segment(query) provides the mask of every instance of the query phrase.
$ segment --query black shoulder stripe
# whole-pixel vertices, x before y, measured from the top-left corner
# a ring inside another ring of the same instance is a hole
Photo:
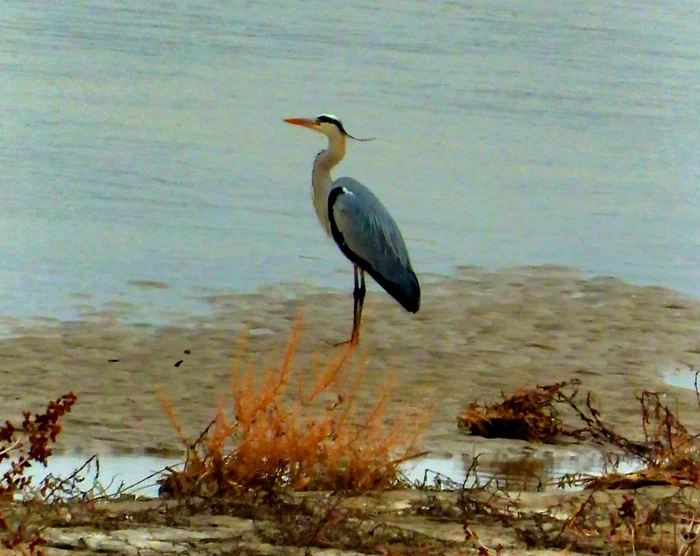
[[[338,197],[344,193],[343,187],[337,186],[331,189],[328,195],[328,206],[329,216],[332,212],[332,209]]]
[[[368,271],[371,266],[369,263],[361,258],[348,247],[344,237],[335,220],[334,209],[335,204],[342,195],[351,194],[343,186],[336,186],[329,192],[328,201],[328,216],[332,236],[342,253],[353,263]]]
[[[352,263],[357,265],[362,269],[366,271],[383,286],[382,281],[385,282],[379,275],[369,262],[359,256],[349,248],[342,233],[336,223],[333,209],[336,202],[342,195],[353,194],[341,186],[333,188],[329,193],[328,202],[328,213],[331,235],[341,251]]]
[[[329,193],[328,198],[328,215],[331,232],[333,238],[341,250],[348,258],[352,259],[348,254],[349,250],[348,250],[343,236],[336,224],[333,209],[338,198],[345,193],[344,188],[342,187],[333,187]]]

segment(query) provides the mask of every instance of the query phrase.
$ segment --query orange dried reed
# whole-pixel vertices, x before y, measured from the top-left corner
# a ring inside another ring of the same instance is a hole
[[[321,370],[313,365],[311,386],[307,388],[303,372],[293,366],[294,355],[301,335],[301,320],[298,320],[286,347],[281,364],[264,369],[261,386],[256,389],[254,382],[256,371],[253,365],[242,375],[237,361],[232,378],[231,404],[234,414],[233,420],[228,417],[226,400],[220,403],[215,417],[196,443],[189,445],[171,403],[162,396],[162,404],[180,436],[189,446],[184,471],[173,471],[163,482],[165,492],[175,496],[191,495],[220,496],[237,492],[242,488],[268,489],[283,487],[299,490],[344,490],[361,491],[385,489],[397,484],[400,478],[400,464],[415,456],[415,445],[419,432],[426,422],[426,414],[403,414],[390,425],[385,416],[392,390],[389,384],[367,412],[358,412],[355,398],[361,383],[364,359],[350,375],[349,387],[342,386],[355,347],[348,344],[339,354],[330,356]],[[321,407],[321,400],[332,395],[333,401]],[[285,401],[286,394],[293,394],[293,399]],[[241,350],[245,345],[245,336],[241,343]]]

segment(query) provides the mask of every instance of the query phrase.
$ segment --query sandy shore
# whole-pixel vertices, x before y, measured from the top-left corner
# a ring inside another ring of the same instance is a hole
[[[466,554],[497,554],[503,556],[575,556],[581,554],[631,554],[630,543],[621,538],[617,545],[602,536],[583,533],[571,534],[557,546],[553,540],[569,515],[584,503],[590,493],[503,493],[495,498],[489,492],[469,492],[467,497],[505,513],[518,507],[520,519],[500,522],[491,515],[477,512],[468,517],[469,530],[479,538],[465,540],[465,515],[459,507],[461,492],[423,492],[414,490],[389,492],[332,500],[324,493],[311,493],[295,497],[297,505],[287,508],[280,504],[272,513],[259,505],[253,508],[240,501],[219,514],[204,509],[199,512],[162,501],[113,501],[85,509],[78,504],[53,517],[50,528],[43,532],[47,556],[73,554],[222,554],[282,556],[359,556],[363,554],[410,554],[450,556],[462,556]],[[619,491],[594,495],[596,506],[614,515],[625,493]],[[674,489],[657,487],[635,492],[635,496],[655,504],[669,496],[678,495]],[[560,521],[557,528],[545,538],[529,517],[536,514],[554,516]],[[319,518],[290,522],[284,515],[291,511],[298,517],[302,499],[317,510]],[[334,515],[346,516],[317,529],[329,507],[339,508]],[[515,530],[531,531],[530,539],[539,539],[539,546],[553,545],[550,549],[527,547],[523,539],[529,537]],[[664,526],[667,544],[671,544],[672,525],[656,525],[657,536]],[[576,548],[563,549],[561,545],[575,540]],[[685,541],[678,535],[678,541],[681,546]],[[638,554],[651,554],[639,549]],[[643,538],[637,545],[644,546]]]
[[[575,378],[596,395],[605,416],[628,433],[638,428],[639,412],[634,396],[646,388],[665,391],[676,400],[682,416],[692,423],[698,422],[695,393],[666,386],[662,373],[679,365],[700,366],[700,300],[661,288],[632,286],[614,278],[585,279],[577,270],[557,267],[526,267],[494,272],[478,268],[462,268],[452,278],[423,278],[422,310],[415,316],[405,313],[383,291],[368,294],[362,340],[357,357],[369,356],[358,403],[369,403],[393,375],[397,387],[390,412],[396,413],[424,401],[437,401],[433,418],[423,437],[422,447],[438,453],[468,451],[455,423],[458,413],[470,401],[488,400],[521,387]],[[169,326],[123,324],[124,310],[103,311],[78,322],[28,323],[15,327],[14,336],[0,341],[0,378],[4,391],[0,419],[17,418],[23,409],[40,410],[48,400],[74,389],[80,400],[66,421],[61,446],[70,450],[176,452],[182,448],[158,401],[159,377],[188,432],[194,436],[209,421],[221,395],[228,386],[239,337],[244,330],[251,329],[243,360],[269,364],[279,359],[299,311],[304,315],[304,328],[295,363],[308,369],[315,354],[327,354],[330,342],[346,339],[352,319],[350,292],[329,292],[307,287],[272,288],[252,295],[224,294],[209,296],[213,315],[186,319]]]

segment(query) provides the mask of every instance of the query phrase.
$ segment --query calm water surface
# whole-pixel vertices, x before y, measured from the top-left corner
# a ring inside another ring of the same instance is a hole
[[[248,291],[267,284],[295,281],[347,288],[352,284],[348,264],[320,229],[309,200],[310,166],[323,138],[281,123],[282,117],[337,113],[352,134],[379,136],[375,143],[353,144],[336,175],[351,175],[370,185],[387,204],[402,228],[418,272],[448,273],[459,264],[501,266],[548,263],[578,266],[589,272],[668,286],[700,296],[700,9],[696,1],[493,2],[489,0],[438,2],[256,2],[96,0],[48,3],[11,0],[0,4],[0,315],[69,315],[77,300],[71,294],[89,294],[91,304],[113,299],[149,300],[172,311],[186,307],[182,296],[206,287]],[[128,285],[133,279],[165,282],[171,288],[145,290]]]

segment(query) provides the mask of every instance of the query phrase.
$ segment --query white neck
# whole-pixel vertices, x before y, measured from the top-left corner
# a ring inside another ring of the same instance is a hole
[[[328,148],[317,155],[314,161],[312,175],[312,197],[314,205],[319,221],[328,234],[331,235],[328,213],[328,206],[327,202],[329,192],[332,186],[331,169],[339,163],[344,158],[346,140],[344,136],[339,134],[329,135],[329,141]]]

